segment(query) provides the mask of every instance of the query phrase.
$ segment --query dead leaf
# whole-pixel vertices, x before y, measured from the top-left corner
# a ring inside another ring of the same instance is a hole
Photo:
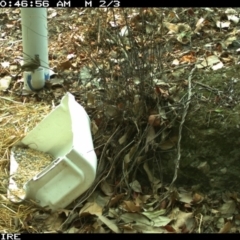
[[[112,118],[116,117],[119,113],[119,111],[116,106],[112,105],[107,105],[105,110],[104,112],[107,117]]]
[[[125,206],[123,207],[129,212],[140,212],[141,208],[141,207],[135,205],[135,203],[131,201],[125,201],[123,202]]]
[[[10,63],[5,61],[1,63],[1,66],[4,68],[8,68],[10,65]]]
[[[100,215],[97,215],[100,220],[115,233],[121,233],[121,232],[117,226],[114,222],[113,220],[110,220],[104,216]]]
[[[64,83],[64,79],[60,78],[58,78],[54,77],[54,78],[49,80],[48,82],[50,85],[51,86],[59,86],[57,85],[62,86]]]
[[[129,224],[125,225],[122,226],[123,230],[123,233],[137,233],[137,230],[128,228]]]
[[[86,67],[84,66],[81,70],[79,76],[80,79],[83,84],[84,85],[85,85],[89,82],[92,77],[91,71]]]
[[[197,33],[201,30],[204,25],[205,18],[204,20],[204,18],[200,18],[197,22],[196,24],[196,28],[195,28],[194,32]]]
[[[229,21],[231,21],[235,23],[236,25],[239,21],[239,17],[234,15],[228,15],[227,17]]]
[[[224,41],[224,45],[227,47],[233,43],[233,42],[237,40],[237,37],[235,36],[231,36],[229,37]]]
[[[210,167],[207,161],[203,162],[201,162],[197,168],[205,174],[208,174],[210,170]]]
[[[188,232],[192,230],[194,221],[193,220],[193,213],[187,213],[180,211],[179,211],[177,216],[177,220],[175,222],[172,226],[176,231],[177,233]]]
[[[221,21],[217,21],[216,24],[217,27],[220,28],[228,28],[230,26],[231,22],[229,21],[224,21],[226,22]]]
[[[62,209],[58,211],[58,214],[64,213],[66,217],[70,216],[68,215],[73,211],[66,209]]]
[[[164,24],[170,32],[168,33],[178,33],[179,29],[179,26],[175,24],[173,24],[169,22],[164,22]]]
[[[197,64],[197,68],[203,68],[208,66],[211,67],[216,64],[220,62],[220,61],[218,57],[214,55],[210,55],[212,56],[208,56],[204,61],[201,62],[203,63]]]
[[[92,120],[91,123],[91,130],[93,135],[95,135],[96,134],[98,130],[98,126],[96,124],[94,120]]]
[[[141,81],[139,77],[135,77],[134,76],[133,81],[136,85],[138,85],[142,82]],[[136,103],[140,102],[138,101],[139,102],[134,102]]]
[[[116,205],[125,195],[126,194],[123,193],[119,194],[115,196],[111,199],[109,203],[109,207],[112,207]]]
[[[8,76],[4,76],[6,77],[0,79],[0,90],[4,91],[4,90],[8,89],[9,86],[11,82],[12,78]]]
[[[141,205],[147,202],[149,198],[150,200],[151,196],[152,195],[138,195],[135,200],[135,203],[136,201],[137,205]]]
[[[153,127],[151,126],[149,126],[147,132],[146,142],[145,147],[145,152],[149,151],[148,150],[149,145],[154,143],[155,135],[155,131]]]
[[[70,61],[64,61],[66,62],[62,62],[58,65],[58,69],[64,71],[62,70],[67,70],[71,68],[72,66],[72,65]]]
[[[97,221],[92,225],[95,230],[94,229],[94,233],[107,233],[107,231],[102,227],[102,223],[104,223],[98,219],[98,221]]]
[[[132,227],[139,233],[166,233],[167,231],[163,228],[151,226],[149,226],[141,224],[132,224]]]
[[[201,203],[204,199],[205,198],[201,195],[197,193],[195,193],[192,198],[192,203]]]
[[[134,180],[134,181],[129,184],[129,185],[132,189],[132,191],[133,189],[135,193],[136,192],[141,193],[142,191],[142,189],[140,183],[136,180]]]
[[[228,201],[221,206],[219,210],[222,214],[230,216],[235,213],[236,209],[236,203],[232,200],[230,200]]]
[[[128,28],[129,27],[126,26],[122,27],[122,28],[119,34],[120,36],[124,37],[128,36],[129,32],[128,34]]]
[[[93,202],[87,202],[81,209],[79,213],[80,217],[81,216],[87,213],[87,214],[96,215],[98,216],[102,214],[102,209],[97,203]]]
[[[89,91],[88,93],[87,91],[87,102],[88,106],[94,106],[95,102],[95,94]]]
[[[49,15],[48,16],[49,19],[53,18],[57,15],[57,11],[55,9],[51,9],[52,13]]]
[[[166,225],[164,228],[169,232],[171,233],[175,233],[176,232],[174,228],[170,225]]]
[[[71,53],[72,54],[68,54],[67,57],[67,59],[70,60],[74,58],[75,56],[76,58],[76,55]]]
[[[223,227],[219,230],[219,233],[228,233],[231,229],[232,225],[233,224],[229,221],[225,223]]]
[[[180,62],[183,63],[195,63],[196,62],[196,58],[194,53],[193,52],[189,52],[191,53],[185,55],[181,57]]]
[[[100,185],[101,190],[103,191],[105,195],[110,196],[113,194],[113,188],[109,183],[108,185],[107,181],[102,181]]]
[[[179,195],[180,199],[178,199],[182,202],[190,204],[192,201],[192,193],[188,192],[180,192]]]
[[[10,71],[16,71],[18,69],[18,65],[10,65],[10,68],[9,66]]]
[[[110,199],[110,197],[109,196],[105,196],[99,189],[99,191],[97,190],[88,198],[88,202],[96,202],[97,204],[98,205],[103,208],[109,203]]]
[[[159,147],[163,150],[168,150],[174,147],[175,146],[175,142],[174,142],[170,139],[165,141],[164,141],[159,144]]]
[[[79,229],[75,227],[72,227],[68,229],[63,233],[78,233],[79,231]]]
[[[152,173],[151,170],[150,170],[147,162],[145,162],[143,166],[143,168],[147,174],[149,180],[152,184],[154,182],[155,178]]]
[[[158,126],[162,125],[161,124],[161,119],[159,115],[158,114],[156,115],[150,115],[148,119],[148,124],[155,127]]]
[[[165,226],[171,222],[171,219],[167,218],[169,217],[162,216],[157,217],[159,218],[152,219],[153,223],[153,226],[156,227],[161,227]]]
[[[137,148],[137,146],[135,145],[130,149],[129,153],[126,154],[124,158],[124,163],[128,164],[132,159],[132,157],[135,152]]]
[[[127,133],[125,133],[118,141],[120,145],[122,144],[126,141],[127,137]]]
[[[173,66],[178,66],[179,64],[179,60],[178,59],[174,59],[172,63]]]
[[[214,70],[217,70],[223,68],[223,66],[224,66],[222,62],[220,62],[212,66],[213,71]]]
[[[151,220],[152,220],[159,217],[160,216],[165,214],[166,212],[166,210],[165,209],[161,209],[161,210],[152,211],[148,211],[142,212],[143,215],[147,217]]]
[[[120,218],[126,223],[137,223],[145,225],[151,226],[151,221],[149,219],[142,215],[138,213],[125,213],[120,216]]]
[[[54,230],[55,231],[60,229],[62,224],[62,219],[60,218],[58,213],[56,212],[52,214],[48,217],[50,218],[45,219],[44,221],[46,225],[47,227],[48,225],[48,230],[50,231]]]

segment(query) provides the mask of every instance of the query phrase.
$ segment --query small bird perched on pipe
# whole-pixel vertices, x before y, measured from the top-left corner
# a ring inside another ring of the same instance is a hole
[[[35,55],[35,59],[30,59],[33,61],[30,61],[22,65],[21,68],[22,71],[29,71],[33,72],[41,65],[39,55]]]
[[[16,78],[21,72],[28,71],[34,72],[37,68],[41,66],[41,62],[40,61],[39,55],[35,55],[35,58],[33,59],[30,60],[32,61],[27,62],[21,66],[21,70],[18,73],[14,78]]]

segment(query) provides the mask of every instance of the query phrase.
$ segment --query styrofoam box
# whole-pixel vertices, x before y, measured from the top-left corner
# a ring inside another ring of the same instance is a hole
[[[61,209],[67,206],[89,188],[92,184],[95,178],[97,165],[97,160],[93,145],[90,126],[90,120],[86,112],[82,106],[76,102],[73,94],[67,93],[62,99],[60,104],[50,113],[31,131],[23,138],[20,144],[27,145],[34,149],[52,154],[56,158],[53,162],[29,181],[25,184],[24,188],[26,192],[25,199],[32,199],[38,204],[43,207],[47,206],[53,210]],[[10,175],[11,173],[11,163],[10,165]]]

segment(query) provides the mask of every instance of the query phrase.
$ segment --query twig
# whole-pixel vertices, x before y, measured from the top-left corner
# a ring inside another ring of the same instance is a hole
[[[190,103],[192,95],[192,81],[191,81],[194,70],[195,72],[196,67],[194,67],[191,71],[188,80],[188,96],[185,108],[183,112],[182,119],[179,128],[179,136],[177,146],[177,157],[175,165],[175,171],[172,182],[171,182],[169,190],[171,190],[175,181],[176,181],[178,174],[179,167],[180,163],[181,155],[181,145],[182,131],[183,125],[185,121],[186,116],[188,112],[188,110]]]
[[[199,85],[208,89],[208,90],[220,92],[220,90],[209,86],[205,84],[201,83],[197,81],[192,81],[195,83]]]
[[[9,98],[5,97],[0,97],[0,99],[2,99],[13,102],[13,103],[22,104],[24,104],[22,102],[18,102]]]
[[[11,209],[4,204],[1,204],[1,206],[7,209],[13,213],[16,214],[16,212]]]
[[[202,221],[203,218],[201,213],[200,216],[200,221],[198,231],[198,233],[201,233],[201,229]]]

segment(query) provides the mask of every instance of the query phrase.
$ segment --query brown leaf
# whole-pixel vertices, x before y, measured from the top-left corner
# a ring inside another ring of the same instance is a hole
[[[123,198],[125,194],[124,193],[120,193],[122,194],[119,194],[115,196],[110,200],[109,207],[113,207],[115,205]]]
[[[141,207],[134,205],[136,204],[131,201],[124,201],[125,209],[129,212],[140,212],[141,208]]]
[[[153,127],[151,126],[149,126],[147,134],[145,148],[145,152],[149,151],[148,150],[149,145],[154,143],[155,133],[155,131]]]
[[[142,205],[142,204],[147,202],[149,198],[150,200],[151,196],[152,195],[138,195],[135,200],[135,201],[137,204],[138,205]]]
[[[71,62],[69,61],[64,61],[66,62],[62,62],[58,65],[58,69],[61,70],[66,70],[71,68],[72,66]]]
[[[161,119],[159,115],[150,115],[148,119],[149,126],[150,125],[156,127],[156,126],[160,126],[161,124]]]
[[[171,22],[164,22],[165,27],[169,30],[171,31],[169,32],[176,33],[177,33],[179,29],[178,25],[170,23]]]
[[[164,228],[169,232],[174,233],[176,232],[174,228],[170,225],[166,225]]]
[[[87,95],[87,102],[88,106],[94,106],[95,100],[95,96],[92,92],[88,92]]]
[[[102,213],[102,209],[97,203],[93,202],[87,202],[81,209],[79,213],[80,217],[82,214],[83,216],[85,212],[86,213],[93,215],[101,215]]]
[[[230,230],[232,226],[232,223],[229,221],[225,223],[223,227],[219,230],[219,233],[228,233]]]
[[[204,199],[205,198],[201,195],[197,193],[195,193],[192,198],[192,203],[199,203],[203,201]]]
[[[105,195],[110,196],[113,194],[113,188],[109,183],[108,185],[107,181],[102,181],[100,185],[101,190],[103,191]]]
[[[191,231],[193,223],[192,220],[193,222],[193,214],[191,213],[187,213],[180,211],[179,210],[176,222],[173,225],[173,227],[178,233],[187,232]]]

